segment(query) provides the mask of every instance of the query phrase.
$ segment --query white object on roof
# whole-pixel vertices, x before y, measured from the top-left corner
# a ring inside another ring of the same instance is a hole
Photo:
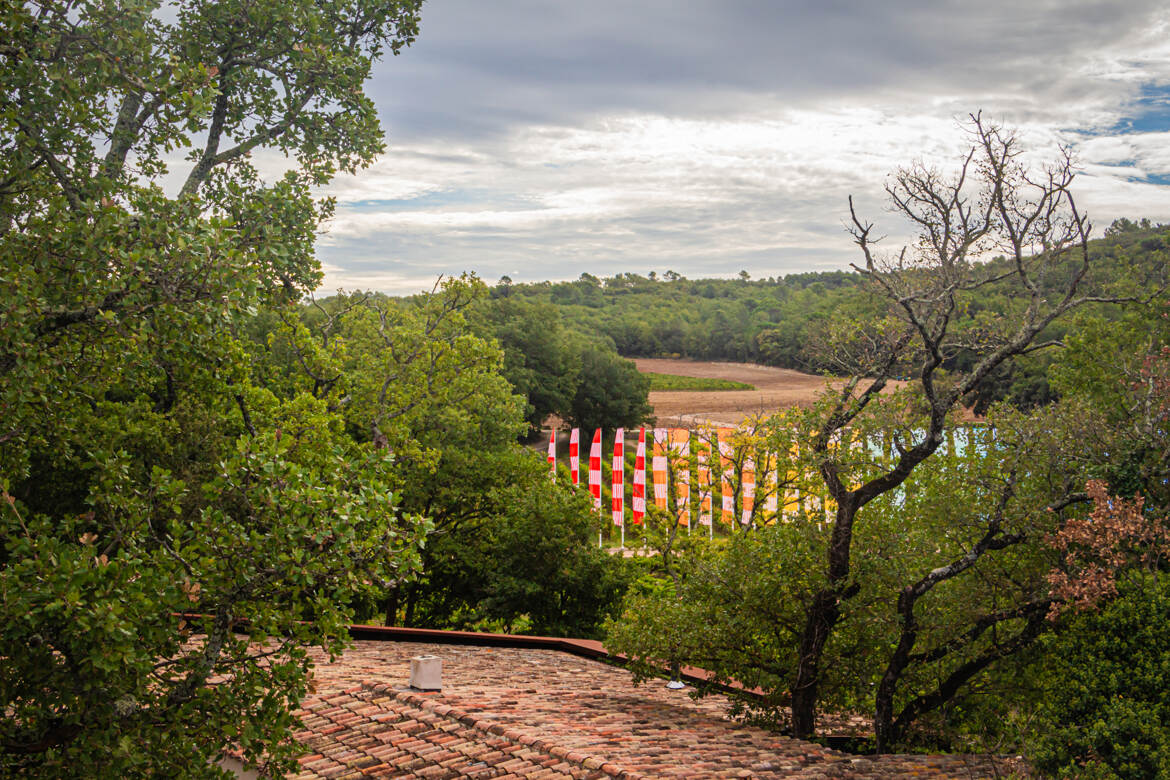
[[[415,656],[411,660],[410,687],[418,690],[429,691],[439,691],[442,687],[442,658],[432,655]]]

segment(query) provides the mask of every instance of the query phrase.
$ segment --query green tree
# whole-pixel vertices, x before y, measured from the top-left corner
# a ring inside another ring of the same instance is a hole
[[[1068,339],[1068,347],[1052,371],[1054,386],[1083,412],[1083,436],[1094,444],[1092,449],[1109,452],[1109,457],[1094,465],[1094,475],[1107,481],[1114,494],[1125,496],[1143,495],[1151,506],[1163,511],[1170,509],[1170,450],[1165,433],[1170,422],[1170,330],[1170,307],[1163,301],[1147,307],[1131,307],[1124,316],[1111,321],[1100,317],[1086,318]]]
[[[1095,481],[1087,486],[1095,504],[1089,519],[1069,521],[1052,539],[1060,554],[1060,564],[1050,576],[1054,592],[1065,595],[1063,629],[1051,642],[1041,667],[1040,727],[1034,747],[1039,763],[1047,769],[1093,776],[1133,778],[1163,776],[1170,767],[1170,733],[1167,729],[1167,704],[1162,681],[1170,669],[1166,637],[1170,606],[1164,569],[1170,549],[1170,525],[1145,507],[1143,498],[1127,499],[1109,494],[1103,482]]]
[[[1070,525],[1054,538],[1064,552],[1062,564],[1051,573],[1057,587],[1067,591],[1082,607],[1062,616],[1057,632],[1044,640],[1044,652],[1033,667],[1037,685],[1036,704],[1027,741],[1029,754],[1040,769],[1063,776],[1130,778],[1162,776],[1170,772],[1170,735],[1163,681],[1170,672],[1170,641],[1166,636],[1170,604],[1165,565],[1170,548],[1165,517],[1170,504],[1170,447],[1165,436],[1170,415],[1170,352],[1166,345],[1166,305],[1132,309],[1116,321],[1090,320],[1069,340],[1069,347],[1053,372],[1067,403],[1077,405],[1079,444],[1109,454],[1085,464],[1094,475],[1108,482],[1108,494],[1100,483],[1091,520]],[[1080,449],[1069,453],[1070,459],[1085,457]]]
[[[309,188],[369,162],[383,145],[373,106],[361,89],[374,59],[409,44],[417,30],[419,2],[256,3],[71,3],[50,1],[0,6],[0,150],[0,273],[7,293],[0,309],[0,483],[5,501],[0,507],[0,694],[7,714],[0,726],[0,767],[26,776],[223,775],[211,762],[235,742],[250,765],[265,762],[274,774],[292,765],[291,712],[308,687],[307,643],[339,651],[350,604],[360,589],[410,572],[425,522],[397,511],[389,453],[352,437],[331,398],[272,383],[250,370],[248,332],[259,310],[281,311],[317,284],[321,274],[311,248],[318,223],[331,206],[312,199]],[[264,181],[249,157],[268,148],[296,161],[285,175]],[[182,611],[209,616],[179,622]]]
[[[511,441],[480,452],[467,464],[467,482],[449,481],[449,494],[433,504],[438,530],[428,539],[422,576],[406,585],[402,601],[402,625],[444,628],[475,628],[563,636],[596,636],[602,621],[617,612],[629,575],[627,562],[596,548],[596,517],[587,493],[568,484],[563,473],[554,484],[543,460]]]
[[[580,378],[566,415],[569,422],[586,430],[601,428],[633,427],[649,419],[652,409],[648,402],[650,379],[639,373],[632,361],[621,358],[613,351],[592,343],[584,343],[579,354]]]
[[[484,312],[485,331],[498,340],[504,352],[503,374],[517,393],[523,395],[527,402],[525,418],[531,431],[538,431],[549,414],[560,414],[566,416],[580,381],[579,351],[567,334],[555,309],[549,305],[530,302],[511,297],[492,300]]]
[[[488,289],[472,276],[442,280],[431,293],[400,300],[367,293],[336,296],[302,306],[277,325],[267,322],[254,335],[255,364],[275,385],[296,389],[338,409],[352,437],[394,452],[396,461],[388,479],[404,512],[427,516],[433,528],[420,555],[422,574],[388,580],[383,591],[362,603],[361,618],[372,618],[378,608],[390,625],[517,630],[588,636],[614,607],[624,582],[621,561],[598,552],[591,540],[595,522],[587,500],[564,482],[552,483],[544,460],[515,442],[525,428],[522,402],[499,371],[506,370],[507,352],[481,334],[496,325],[506,327],[531,315],[539,319],[543,310],[514,300],[487,301]]]
[[[1057,528],[1061,512],[1048,511],[1052,496],[1062,496],[1069,473],[1063,459],[1071,426],[1052,413],[1033,420],[1008,410],[990,426],[955,430],[956,442],[915,470],[898,491],[874,500],[865,524],[858,527],[854,543],[861,552],[853,569],[854,597],[844,602],[837,628],[826,647],[821,706],[853,712],[889,712],[889,720],[875,724],[887,746],[915,737],[914,728],[922,725],[940,741],[955,734],[938,722],[938,714],[988,673],[1002,659],[1029,646],[1047,627],[1046,617],[1052,603],[1046,577],[1056,557],[1044,539]],[[770,723],[790,725],[791,680],[800,665],[799,644],[805,614],[826,582],[822,562],[833,539],[822,503],[806,500],[790,506],[780,522],[744,531],[674,568],[673,587],[630,601],[622,622],[611,625],[610,646],[635,658],[643,675],[673,660],[711,670],[721,682],[736,680],[766,692],[763,700],[747,695],[738,702],[747,714]],[[775,469],[785,494],[815,488],[817,460],[811,446],[820,418],[812,412],[775,421],[768,448],[784,455]],[[849,431],[850,446],[841,443],[838,457],[849,465],[851,482],[890,466],[889,434],[898,428],[891,419],[886,427]],[[651,630],[660,620],[679,621],[690,628],[670,642]]]
[[[1118,597],[1096,610],[1077,615],[1046,642],[1039,695],[1041,715],[1029,753],[1038,768],[1061,777],[1141,778],[1162,777],[1170,773],[1170,715],[1165,694],[1165,680],[1170,672],[1170,598],[1164,573],[1130,577],[1122,582]]]
[[[824,584],[814,595],[805,611],[798,665],[791,682],[793,730],[800,737],[814,733],[824,650],[842,615],[842,606],[860,591],[854,576],[854,539],[857,523],[873,522],[874,513],[861,513],[868,503],[896,489],[943,444],[952,410],[992,371],[1022,355],[1054,344],[1039,337],[1052,323],[1075,308],[1104,297],[1090,282],[1089,222],[1078,211],[1070,189],[1074,174],[1067,156],[1062,156],[1042,178],[1027,175],[1015,136],[974,116],[971,125],[972,148],[953,177],[920,165],[899,171],[886,188],[893,207],[920,229],[917,246],[886,257],[875,248],[871,226],[852,212],[854,235],[865,262],[857,267],[874,293],[887,301],[886,316],[875,321],[837,324],[829,336],[834,361],[854,377],[827,400],[812,447],[826,492],[836,506],[826,558]],[[846,427],[864,427],[868,416],[889,406],[880,399],[891,377],[912,375],[915,397],[901,429],[890,436],[898,456],[877,472],[855,479],[848,458],[832,443]],[[983,320],[971,326],[956,326],[956,319],[971,291],[1010,280],[1019,303],[1007,317]],[[971,567],[956,560],[953,566],[904,587],[932,591]],[[976,559],[1008,543],[1012,535],[1004,524],[989,522]],[[999,248],[1010,255],[1006,278],[993,267],[975,262],[974,253]],[[945,362],[964,348],[980,355],[967,371],[945,372]],[[896,719],[879,697],[876,718],[880,748],[895,734],[882,731]],[[904,625],[912,625],[912,614],[903,611]]]
[[[744,556],[770,556],[793,581],[778,589],[784,596],[774,607],[750,598],[743,589],[701,591],[710,614],[692,625],[710,627],[716,643],[752,649],[748,655],[701,655],[710,645],[700,636],[690,640],[700,660],[710,660],[727,677],[785,680],[773,700],[788,702],[794,734],[813,735],[818,705],[859,706],[869,698],[879,750],[887,750],[904,738],[910,725],[943,707],[1002,658],[1026,647],[1041,634],[1050,605],[1042,540],[1065,507],[1084,499],[1085,466],[1105,452],[1067,462],[1062,454],[1092,449],[1075,435],[1082,418],[1071,407],[1034,420],[1001,414],[995,444],[980,463],[946,469],[948,458],[938,454],[954,433],[959,402],[990,373],[1020,356],[1055,344],[1042,337],[1052,323],[1080,305],[1117,296],[1099,289],[1092,277],[1087,225],[1069,194],[1072,172],[1066,158],[1040,179],[1025,174],[1014,137],[973,117],[973,149],[953,178],[920,166],[898,172],[887,187],[894,207],[922,230],[917,246],[889,257],[877,254],[869,226],[854,215],[855,237],[865,260],[857,269],[868,285],[858,310],[876,315],[829,320],[819,337],[818,353],[827,366],[853,377],[802,416],[788,415],[798,429],[796,470],[815,472],[829,516],[814,518],[811,528],[767,534],[790,549],[768,553],[748,540],[733,548]],[[1009,315],[963,321],[960,313],[989,285],[1009,282],[1017,289]],[[699,581],[740,583],[736,563],[715,554],[698,572]],[[1008,264],[976,263],[973,253],[1003,247],[1013,259]],[[951,359],[966,350],[977,358],[948,372]],[[905,391],[889,393],[892,378],[912,377]]]

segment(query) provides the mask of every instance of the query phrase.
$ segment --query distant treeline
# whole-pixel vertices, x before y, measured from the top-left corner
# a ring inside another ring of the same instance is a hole
[[[513,313],[525,308],[545,321],[556,319],[568,332],[607,343],[624,357],[667,357],[752,362],[818,373],[842,372],[842,345],[831,338],[844,321],[877,322],[887,316],[885,299],[864,288],[861,275],[847,271],[793,274],[754,280],[744,271],[735,279],[688,279],[670,270],[663,275],[626,273],[603,279],[584,272],[576,281],[515,284],[505,276],[492,290],[492,298]],[[1170,226],[1123,219],[1115,221],[1090,247],[1094,256],[1093,277],[1102,281],[1131,280],[1135,297],[1146,295],[1163,281],[1150,275],[1157,256],[1170,246]],[[1054,394],[1046,378],[1056,350],[1040,350],[988,380],[970,401],[980,411],[992,401],[1006,399],[1023,409],[1053,400]],[[972,329],[1027,305],[1026,301],[993,282],[964,294],[963,327]],[[952,367],[961,367],[976,358],[957,341],[947,358]],[[1060,342],[1079,320],[1073,319],[1044,334],[1044,341]],[[1041,294],[1063,280],[1040,278],[1034,280]],[[1088,310],[1084,316],[1117,317],[1119,311]],[[1002,257],[988,262],[1007,263]]]

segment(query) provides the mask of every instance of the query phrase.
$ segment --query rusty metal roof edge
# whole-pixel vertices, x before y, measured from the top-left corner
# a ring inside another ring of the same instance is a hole
[[[348,626],[350,636],[354,639],[392,641],[427,642],[431,643],[556,650],[596,660],[609,659],[620,662],[625,659],[608,652],[599,641],[593,640],[527,635],[416,628],[359,625]]]

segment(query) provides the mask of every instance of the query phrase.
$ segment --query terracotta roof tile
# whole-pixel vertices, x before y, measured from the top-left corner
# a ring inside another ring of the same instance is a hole
[[[1005,770],[991,758],[968,756],[854,756],[726,720],[727,701],[720,695],[693,702],[684,691],[667,690],[660,682],[634,687],[631,675],[624,670],[555,650],[360,640],[337,661],[316,657],[316,693],[300,711],[304,729],[296,735],[312,752],[300,760],[298,779],[343,778],[526,778],[530,780],[628,778],[826,778],[967,778],[1003,776]],[[443,658],[443,691],[424,693],[407,689],[410,657],[427,654]]]

